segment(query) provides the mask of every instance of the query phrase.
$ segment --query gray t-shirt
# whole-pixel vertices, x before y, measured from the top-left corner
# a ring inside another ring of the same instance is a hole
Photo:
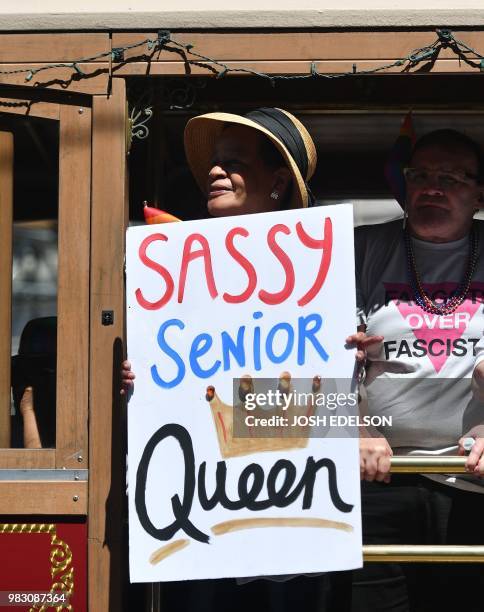
[[[484,423],[484,406],[472,399],[470,381],[477,356],[484,348],[482,340],[484,328],[484,223],[475,222],[479,237],[479,252],[478,263],[465,301],[450,315],[428,314],[415,303],[408,270],[408,263],[401,220],[380,225],[358,228],[355,235],[358,323],[366,323],[368,335],[384,335],[384,343],[378,360],[371,362],[367,371],[368,410],[370,415],[392,416],[392,426],[380,428],[396,454],[405,454],[416,449],[436,450],[456,445],[459,438],[475,425]],[[425,289],[435,300],[456,290],[464,277],[469,258],[469,238],[447,243],[432,243],[411,239],[418,272]]]

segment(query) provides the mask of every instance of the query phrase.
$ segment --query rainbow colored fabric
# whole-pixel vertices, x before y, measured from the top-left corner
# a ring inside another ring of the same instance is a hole
[[[403,209],[404,208],[406,192],[405,180],[403,170],[409,163],[416,138],[413,126],[411,110],[405,115],[400,128],[400,132],[389,154],[384,167],[384,175],[393,195]]]
[[[160,224],[164,223],[177,222],[181,220],[175,216],[167,212],[157,208],[149,206],[145,203],[143,211],[146,224]]]

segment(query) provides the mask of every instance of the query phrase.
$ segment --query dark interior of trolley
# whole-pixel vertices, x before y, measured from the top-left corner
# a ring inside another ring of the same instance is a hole
[[[383,168],[386,157],[398,134],[402,118],[411,109],[414,114],[414,125],[417,136],[440,127],[450,127],[464,131],[480,142],[484,142],[484,128],[479,120],[482,106],[478,74],[461,77],[441,75],[413,75],[411,84],[404,75],[359,76],[333,79],[278,80],[274,84],[260,77],[202,78],[131,79],[129,93],[132,105],[148,103],[153,106],[154,114],[149,126],[149,136],[143,141],[134,140],[130,156],[130,219],[142,220],[142,201],[146,200],[186,220],[205,215],[203,198],[191,177],[185,162],[183,148],[183,128],[189,118],[200,113],[219,111],[242,113],[261,106],[280,106],[297,115],[307,127],[316,143],[318,154],[318,165],[311,186],[321,204],[351,199],[372,201],[392,199],[392,195],[384,179]],[[398,215],[398,208],[389,207],[390,214]],[[375,220],[388,220],[380,218],[376,209]]]

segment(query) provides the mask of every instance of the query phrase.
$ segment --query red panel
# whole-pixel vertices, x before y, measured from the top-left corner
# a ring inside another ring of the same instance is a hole
[[[87,612],[87,522],[46,523],[46,517],[42,517],[44,527],[39,523],[28,523],[24,526],[14,527],[10,516],[3,524],[0,516],[0,591],[50,591],[55,582],[63,584],[65,589],[72,587],[70,602],[75,612]],[[32,606],[18,607],[6,607],[0,605],[0,611],[10,612],[14,610],[21,612],[30,610]],[[34,532],[28,533],[31,528]]]

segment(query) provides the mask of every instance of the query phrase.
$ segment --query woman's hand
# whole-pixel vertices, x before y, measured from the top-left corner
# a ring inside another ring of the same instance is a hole
[[[374,428],[362,428],[361,427],[359,445],[360,451],[360,475],[362,480],[390,483],[390,470],[391,464],[390,459],[393,454],[392,450],[385,437]],[[357,350],[355,356],[359,368],[364,368],[367,359],[375,359],[379,356],[384,338],[380,335],[368,335],[363,331],[359,331],[346,339],[347,346],[356,346]],[[366,413],[364,387],[360,387],[361,400],[359,409],[361,414]]]
[[[350,336],[346,340],[346,344],[350,347],[356,346],[357,350],[355,355],[356,361],[362,364],[368,359],[376,359],[379,355],[384,337],[379,335],[368,335],[362,331],[358,331],[358,332]]]
[[[23,423],[23,434],[24,448],[42,448],[42,446],[34,406],[33,388],[29,386],[24,390],[20,404],[20,411],[22,415]]]
[[[375,480],[379,482],[389,483],[390,479],[391,457],[393,456],[393,452],[386,438],[380,434],[372,435],[366,430],[362,430],[360,434],[359,446],[360,450],[360,473],[361,479],[371,482]]]
[[[463,455],[469,454],[465,465],[466,471],[477,476],[484,476],[484,425],[479,425],[474,427],[458,440],[459,447],[458,454]],[[474,438],[474,442],[470,451],[465,448],[464,442],[470,438]]]
[[[131,364],[128,360],[124,360],[122,364],[121,375],[121,387],[120,394],[129,396],[133,392],[134,388],[134,379],[136,378],[135,374],[131,370]]]

